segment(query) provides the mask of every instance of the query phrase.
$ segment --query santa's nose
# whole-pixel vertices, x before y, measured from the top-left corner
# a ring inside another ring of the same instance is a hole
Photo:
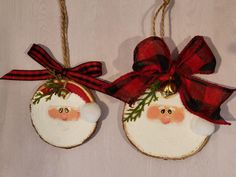
[[[165,117],[162,119],[161,120],[163,124],[167,124],[171,122],[171,119],[167,117]]]
[[[61,116],[60,116],[62,120],[67,120],[68,116],[66,113],[62,113]]]

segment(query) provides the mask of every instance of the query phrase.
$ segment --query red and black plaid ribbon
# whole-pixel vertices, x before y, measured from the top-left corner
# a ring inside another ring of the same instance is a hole
[[[178,60],[171,60],[170,52],[166,44],[161,38],[155,37],[149,37],[138,44],[134,52],[134,58],[133,71],[122,76],[109,85],[106,90],[108,94],[132,105],[137,99],[150,85],[158,81],[167,81],[171,77],[175,79],[181,99],[187,110],[194,114],[211,122],[218,124],[230,124],[223,119],[220,114],[220,106],[236,89],[230,89],[214,84],[208,82],[193,76],[195,74],[210,74],[214,72],[216,63],[216,59],[208,46],[204,40],[204,38],[200,36],[195,36],[179,55]]]
[[[54,74],[59,74],[69,79],[79,83],[87,87],[101,92],[105,92],[104,88],[108,87],[108,83],[99,79],[95,78],[102,75],[102,63],[100,62],[95,61],[87,62],[72,68],[65,68],[55,60],[42,48],[38,45],[34,44],[33,45],[29,51],[28,54],[30,56],[37,62],[41,65],[47,69],[39,70],[13,70],[8,73],[1,78],[1,79],[10,80],[22,80],[26,81],[43,80],[53,78],[55,77],[50,73],[52,71],[56,73]]]

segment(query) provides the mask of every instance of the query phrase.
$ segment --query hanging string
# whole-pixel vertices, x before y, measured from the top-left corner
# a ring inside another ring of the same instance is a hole
[[[69,68],[70,66],[70,58],[69,51],[68,34],[68,14],[67,12],[65,0],[59,0],[60,5],[61,17],[61,36],[62,48],[63,56],[64,66],[65,68]]]
[[[153,29],[152,27],[153,31],[153,35],[156,36],[156,25],[157,17],[161,10],[162,10],[162,13],[160,25],[160,36],[162,39],[165,35],[164,27],[165,17],[166,9],[168,6],[170,2],[170,0],[163,0],[163,2],[161,6],[159,8],[155,13],[153,17],[153,23],[152,21]]]

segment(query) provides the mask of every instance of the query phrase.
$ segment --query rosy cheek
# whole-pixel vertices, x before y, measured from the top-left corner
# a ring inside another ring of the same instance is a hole
[[[50,117],[55,119],[59,117],[60,117],[60,115],[57,109],[56,108],[52,108],[48,110],[48,113]]]
[[[172,116],[173,116],[173,121],[176,122],[182,122],[184,119],[184,112],[183,108],[177,108]]]
[[[147,111],[147,118],[150,119],[160,119],[158,118],[162,117],[160,113],[160,111],[158,107],[156,106],[150,106]]]

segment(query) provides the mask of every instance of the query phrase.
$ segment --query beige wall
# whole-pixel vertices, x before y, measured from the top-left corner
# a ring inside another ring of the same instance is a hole
[[[0,81],[0,177],[72,177],[76,176],[83,177],[152,177],[156,176],[181,177],[197,177],[201,176],[208,177],[236,177],[236,124],[234,119],[231,126],[222,126],[212,137],[207,145],[199,154],[182,161],[164,161],[145,156],[136,151],[126,140],[121,125],[121,116],[123,103],[100,93],[96,93],[104,112],[102,124],[97,133],[90,141],[80,147],[69,150],[55,148],[43,142],[38,136],[31,125],[29,109],[29,102],[36,88],[44,82],[38,81],[33,82],[7,81]],[[111,80],[131,70],[133,49],[139,41],[150,35],[151,15],[155,6],[160,4],[162,0],[67,0],[70,21],[69,36],[72,66],[90,60],[99,60],[105,62],[107,73],[102,77]],[[176,0],[171,12],[171,30],[166,29],[171,38],[166,39],[172,50],[177,46],[180,51],[190,38],[197,34],[208,36],[212,40],[206,39],[215,54],[219,63],[218,72],[204,78],[216,82],[236,87],[235,69],[236,65],[236,0],[230,0],[224,1],[220,0]],[[12,69],[38,69],[42,68],[25,54],[32,43],[40,43],[50,48],[55,57],[61,61],[61,53],[59,31],[59,9],[57,0],[0,0],[0,76]],[[231,98],[223,107],[222,115],[236,118],[236,99]]]

